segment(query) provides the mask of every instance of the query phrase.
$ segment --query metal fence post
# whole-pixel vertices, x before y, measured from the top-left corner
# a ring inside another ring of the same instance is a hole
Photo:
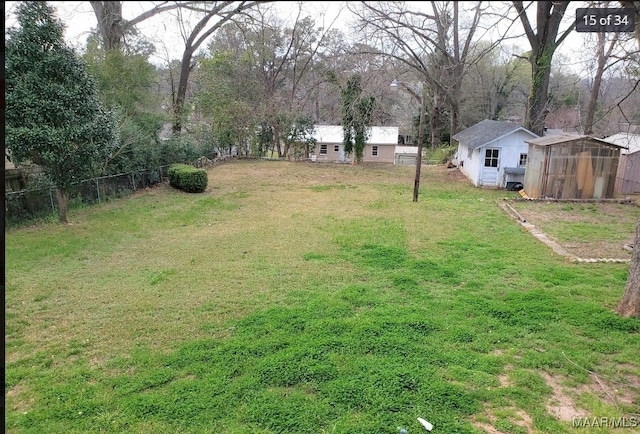
[[[101,202],[99,186],[99,178],[96,178],[96,182],[97,196],[98,202]]]

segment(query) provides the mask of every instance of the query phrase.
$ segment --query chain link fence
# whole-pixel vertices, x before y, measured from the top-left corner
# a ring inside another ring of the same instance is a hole
[[[108,200],[112,198],[126,196],[136,191],[156,185],[167,179],[167,172],[169,165],[155,169],[138,171],[101,177],[83,181],[77,184],[75,192],[69,197],[69,207],[80,204],[93,204]],[[56,190],[52,185],[42,188],[5,192],[5,227],[23,224],[39,218],[43,218],[56,214],[58,209]]]

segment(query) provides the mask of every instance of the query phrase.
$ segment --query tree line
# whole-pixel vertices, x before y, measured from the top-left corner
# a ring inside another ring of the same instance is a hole
[[[414,144],[423,105],[427,132],[423,144],[434,148],[449,143],[451,135],[483,119],[514,119],[538,135],[544,135],[547,117],[565,106],[584,114],[572,127],[596,135],[612,134],[611,125],[640,125],[639,59],[640,21],[638,2],[588,2],[589,7],[625,6],[635,11],[636,33],[600,33],[585,36],[585,59],[589,68],[582,77],[563,66],[556,50],[575,29],[575,21],[567,13],[569,1],[509,2],[477,2],[431,1],[421,8],[405,2],[346,2],[356,36],[347,37],[341,30],[320,24],[299,5],[293,22],[284,22],[272,1],[148,2],[149,8],[130,20],[124,19],[121,1],[90,1],[97,24],[79,53],[63,42],[65,25],[56,16],[56,10],[45,2],[22,2],[16,7],[17,25],[6,33],[6,144],[12,161],[42,165],[58,189],[59,202],[64,205],[78,178],[119,172],[235,152],[256,155],[273,154],[301,159],[309,154],[313,124],[343,124],[345,147],[359,157],[366,138],[366,125],[399,125]],[[182,34],[168,36],[182,39],[185,48],[181,59],[168,59],[161,68],[148,60],[158,50],[136,26],[152,17],[170,14],[177,22]],[[395,78],[403,81],[408,92],[394,92],[389,85]],[[515,47],[512,40],[523,36],[527,46]],[[66,221],[66,208],[61,206],[60,221]]]

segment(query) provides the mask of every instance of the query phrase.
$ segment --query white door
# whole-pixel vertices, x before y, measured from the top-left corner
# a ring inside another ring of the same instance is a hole
[[[500,166],[500,148],[487,148],[484,152],[484,158],[481,173],[480,185],[484,186],[497,187],[498,185],[498,174]]]
[[[344,145],[339,145],[339,158],[341,162],[345,161],[345,154]]]

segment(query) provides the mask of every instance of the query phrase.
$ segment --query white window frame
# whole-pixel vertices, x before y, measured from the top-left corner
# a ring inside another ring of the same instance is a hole
[[[327,153],[327,145],[325,144],[321,144],[320,147],[320,154],[322,155],[326,155]]]
[[[527,153],[520,153],[518,167],[526,167],[528,157]]]
[[[372,156],[378,156],[378,147],[379,146],[376,145],[372,146]]]
[[[484,167],[489,168],[499,168],[500,149],[496,148],[486,148],[485,150],[484,163],[483,162]],[[491,153],[488,157],[487,154],[490,150],[492,152]],[[493,165],[494,160],[495,161],[495,165]],[[489,164],[486,163],[489,162]]]

